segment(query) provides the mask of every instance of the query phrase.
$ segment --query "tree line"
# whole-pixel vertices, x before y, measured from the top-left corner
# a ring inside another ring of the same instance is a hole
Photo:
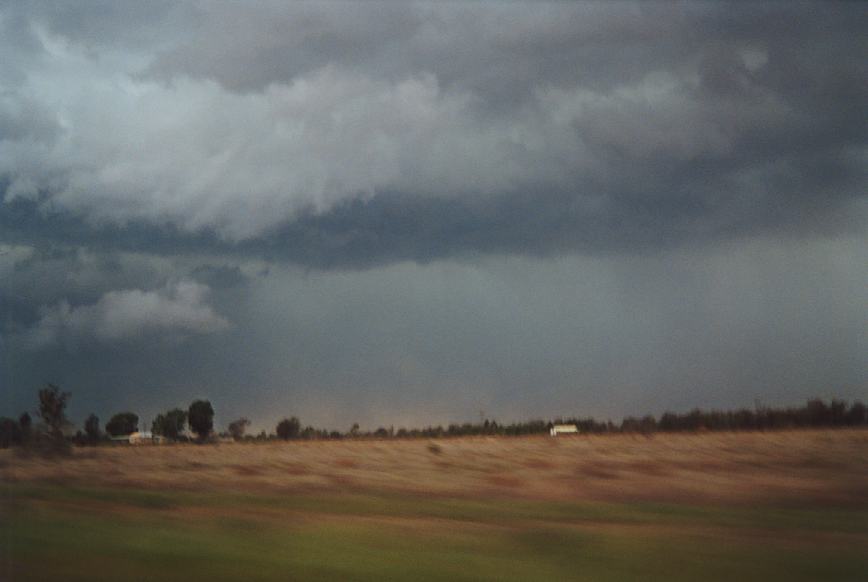
[[[582,434],[629,433],[768,430],[831,427],[863,427],[868,425],[868,409],[860,400],[850,404],[841,400],[812,399],[799,407],[776,408],[760,406],[724,411],[694,409],[686,413],[666,412],[659,416],[625,417],[618,423],[587,418],[557,418],[550,421],[534,420],[504,424],[487,418],[479,422],[411,428],[380,427],[372,431],[361,431],[357,422],[346,432],[304,426],[296,416],[284,418],[277,424],[273,433],[247,434],[251,422],[246,417],[229,422],[226,432],[214,433],[214,408],[208,400],[194,400],[187,409],[173,408],[157,415],[150,427],[152,434],[171,441],[207,442],[222,439],[241,441],[364,438],[435,438],[456,436],[493,435],[514,436],[544,434],[555,424],[574,424]],[[0,417],[0,449],[15,445],[26,445],[49,451],[59,451],[71,445],[93,445],[123,438],[140,431],[138,415],[128,411],[116,413],[101,427],[99,418],[92,413],[83,422],[83,430],[76,430],[65,414],[71,394],[50,383],[38,391],[38,409],[36,413],[41,422],[35,425],[29,412],[22,413],[18,419]]]

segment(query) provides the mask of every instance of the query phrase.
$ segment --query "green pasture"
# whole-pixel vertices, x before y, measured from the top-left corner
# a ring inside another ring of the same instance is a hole
[[[430,498],[418,496],[338,493],[267,495],[224,493],[158,492],[128,489],[99,489],[14,484],[0,489],[0,580],[173,581],[288,580],[860,580],[868,578],[868,509],[769,507],[715,507],[628,503],[563,503],[493,499]]]

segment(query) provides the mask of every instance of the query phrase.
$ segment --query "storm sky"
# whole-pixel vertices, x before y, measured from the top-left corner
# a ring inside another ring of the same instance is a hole
[[[868,385],[868,11],[863,3],[498,2],[41,2],[0,2],[0,416],[35,409],[37,389],[49,381],[73,393],[70,419],[132,410],[145,418],[205,396],[216,406],[218,429],[242,415],[268,430],[284,415],[327,428],[422,425],[477,420],[480,414],[503,421],[563,415],[608,417],[702,408],[800,404],[809,397],[867,399]]]

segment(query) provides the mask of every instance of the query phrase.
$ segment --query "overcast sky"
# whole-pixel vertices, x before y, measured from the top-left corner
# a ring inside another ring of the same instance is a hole
[[[563,415],[608,417],[700,408],[798,404],[813,396],[868,400],[868,11],[863,3],[445,2],[26,2],[0,1],[0,416],[35,409],[37,388],[50,381],[73,393],[71,420],[130,409],[145,418],[203,396],[214,402],[219,428],[243,414],[267,430],[282,416],[298,415],[303,423],[345,430],[355,421],[369,428],[476,420],[483,414],[504,421]]]

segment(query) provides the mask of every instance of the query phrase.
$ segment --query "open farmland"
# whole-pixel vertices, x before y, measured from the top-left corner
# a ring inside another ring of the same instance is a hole
[[[69,458],[48,460],[0,450],[4,492],[2,498],[3,580],[71,579],[254,580],[322,579],[361,580],[405,579],[596,580],[864,579],[868,570],[868,430],[835,430],[761,433],[727,433],[465,439],[302,442],[203,446],[77,448]]]

